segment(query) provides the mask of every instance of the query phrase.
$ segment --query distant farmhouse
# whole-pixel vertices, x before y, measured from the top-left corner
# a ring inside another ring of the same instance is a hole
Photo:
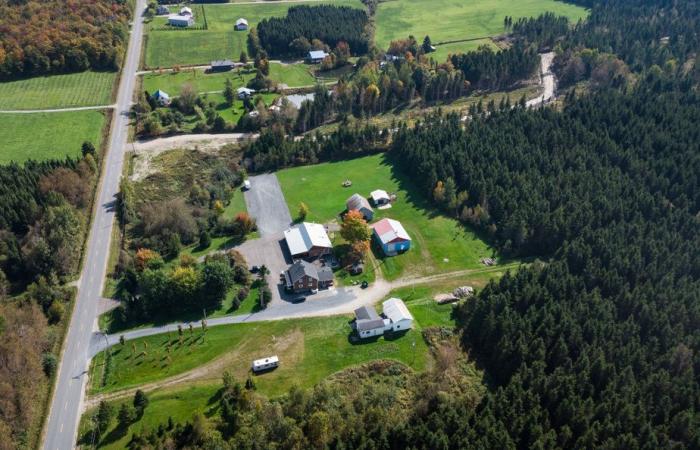
[[[169,10],[167,6],[163,5],[158,5],[156,8],[156,14],[159,15],[167,15],[169,14]]]
[[[218,72],[229,71],[233,69],[235,65],[233,61],[229,60],[216,60],[211,62],[210,72]]]
[[[284,236],[292,258],[306,258],[313,259],[331,253],[332,249],[332,244],[323,225],[315,223],[305,222],[297,226],[288,229],[284,231]]]
[[[308,58],[308,62],[313,63],[321,63],[328,55],[325,51],[321,50],[315,50],[313,51],[309,51]]]
[[[326,266],[320,267],[303,260],[298,260],[284,272],[285,284],[286,289],[295,293],[306,292],[312,292],[329,287],[333,284],[333,273],[331,268]]]
[[[171,102],[170,96],[165,92],[161,90],[157,90],[152,96],[152,99],[160,106],[168,106]]]
[[[373,307],[368,306],[364,306],[355,310],[355,318],[354,327],[360,338],[368,338],[384,334],[387,331],[402,331],[410,329],[414,320],[413,317],[402,300],[397,298],[391,298],[383,303],[383,316],[377,314]]]
[[[234,29],[237,31],[244,31],[248,30],[249,26],[248,21],[244,18],[240,18],[235,22]]]
[[[351,211],[355,210],[361,213],[366,221],[369,222],[373,219],[374,212],[368,200],[364,197],[357,193],[355,193],[346,201],[346,205],[347,211]]]
[[[243,100],[243,99],[251,97],[256,91],[252,89],[245,87],[241,87],[237,89],[237,95],[239,99]]]
[[[179,27],[189,27],[194,25],[194,19],[192,15],[184,15],[178,14],[176,15],[170,15],[168,18],[168,24],[172,26]]]
[[[411,243],[411,239],[401,223],[393,219],[385,218],[372,225],[373,233],[375,239],[382,249],[383,253],[388,256],[393,256],[401,252],[407,251],[410,247]]]
[[[192,9],[186,6],[184,7],[182,7],[179,12],[179,15],[184,16],[193,16],[193,14]]]
[[[380,206],[384,205],[389,204],[391,200],[389,195],[385,190],[378,189],[370,193],[370,198],[372,199],[372,203],[376,206]]]

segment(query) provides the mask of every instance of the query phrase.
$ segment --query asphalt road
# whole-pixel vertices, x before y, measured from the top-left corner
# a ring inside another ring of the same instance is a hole
[[[98,191],[94,217],[92,222],[76,301],[64,344],[63,351],[44,435],[43,448],[47,450],[65,450],[74,449],[87,380],[93,333],[100,308],[100,299],[108,258],[114,218],[114,204],[122,171],[124,156],[128,135],[129,119],[128,115],[132,100],[142,45],[143,25],[141,14],[146,5],[146,0],[137,0],[135,11],[137,16],[133,22],[129,44],[123,67],[106,158],[103,162],[103,175]]]
[[[258,226],[258,230],[263,237],[278,233],[288,228],[292,222],[291,216],[277,178],[275,174],[264,174],[250,177],[251,189],[245,192],[244,196],[247,208],[251,216],[256,219]]]

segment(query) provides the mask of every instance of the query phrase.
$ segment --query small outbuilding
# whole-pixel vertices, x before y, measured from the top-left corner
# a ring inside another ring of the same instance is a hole
[[[239,87],[237,90],[237,95],[240,100],[251,97],[256,91],[252,89],[245,87]]]
[[[235,22],[234,29],[237,31],[244,31],[248,30],[249,26],[248,21],[244,18],[240,18]]]
[[[235,65],[233,61],[229,60],[216,60],[211,62],[210,71],[213,72],[222,72],[229,71],[233,69]]]
[[[165,92],[161,90],[156,90],[152,96],[152,99],[160,106],[166,106],[170,105],[171,101],[171,99],[169,95]]]
[[[179,27],[189,27],[194,25],[194,18],[190,15],[182,15],[178,14],[176,15],[170,15],[168,18],[168,24],[172,26]]]
[[[373,236],[382,249],[383,253],[388,256],[393,256],[399,253],[409,250],[411,245],[411,239],[410,237],[400,222],[393,219],[386,218],[377,222],[371,226],[373,230]]]
[[[363,216],[366,221],[369,222],[373,219],[373,210],[368,200],[364,197],[357,193],[355,193],[346,201],[346,205],[347,211],[351,211],[355,210],[360,212]]]
[[[389,321],[388,325],[386,329],[393,331],[401,331],[410,329],[414,319],[403,301],[397,298],[392,298],[382,303],[383,309],[383,314]]]
[[[193,12],[192,9],[186,6],[185,6],[181,8],[179,12],[179,15],[184,16],[193,16]]]
[[[308,59],[308,62],[316,64],[317,63],[321,63],[328,55],[329,54],[322,50],[311,50],[313,51],[309,51],[307,59]]]
[[[356,319],[355,320],[354,327],[360,338],[368,338],[384,334],[386,324],[384,319],[379,316],[372,306],[364,306],[359,308],[354,311]]]
[[[389,195],[386,191],[379,189],[370,192],[370,198],[372,199],[372,203],[376,206],[380,206],[384,205],[389,204],[391,200]]]
[[[167,6],[163,5],[157,5],[156,10],[156,15],[167,15],[169,14],[169,10]]]
[[[279,366],[279,360],[278,356],[274,355],[272,356],[256,360],[254,360],[252,364],[252,368],[253,372],[260,372],[273,369]]]
[[[288,229],[284,231],[284,236],[292,258],[316,258],[331,253],[332,249],[332,244],[323,225],[315,223],[304,222],[296,226]]]

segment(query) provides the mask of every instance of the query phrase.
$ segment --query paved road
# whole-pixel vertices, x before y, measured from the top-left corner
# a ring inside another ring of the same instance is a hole
[[[291,216],[285,199],[277,178],[275,174],[264,174],[251,177],[249,179],[251,183],[251,189],[245,192],[244,196],[247,209],[251,216],[256,219],[258,226],[258,230],[263,237],[279,233],[288,228],[292,222]]]
[[[64,112],[77,111],[94,110],[113,109],[118,105],[99,105],[97,106],[69,107],[65,108],[42,109],[20,110],[0,110],[0,114],[21,114],[44,113]]]
[[[123,166],[124,152],[128,136],[129,112],[135,85],[135,74],[138,68],[142,43],[143,22],[140,16],[145,7],[146,0],[136,0],[136,17],[132,25],[131,36],[124,64],[117,97],[117,109],[112,126],[106,158],[103,162],[103,176],[98,192],[94,218],[92,222],[78,293],[66,338],[45,432],[43,448],[47,450],[67,450],[75,447],[78,426],[82,410],[82,405],[88,374],[91,344],[101,303],[100,299],[108,257],[114,217],[113,207]]]

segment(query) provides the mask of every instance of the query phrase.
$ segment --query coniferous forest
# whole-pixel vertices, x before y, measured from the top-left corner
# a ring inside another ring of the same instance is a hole
[[[585,21],[570,26],[550,14],[514,24],[513,32],[528,43],[512,54],[511,63],[534,49],[552,48],[557,54],[554,68],[568,90],[556,107],[531,110],[509,104],[473,106],[468,119],[435,113],[411,127],[401,124],[388,140],[386,130],[343,127],[331,135],[286,140],[282,131],[269,131],[246,150],[258,170],[353,156],[352,145],[361,143],[364,152],[387,149],[390,159],[448,214],[481,231],[503,254],[528,258],[533,263],[492,283],[455,310],[462,351],[485,369],[487,385],[484,395],[468,395],[461,380],[438,371],[414,380],[396,368],[375,368],[378,379],[392,372],[391,381],[359,382],[352,389],[328,380],[309,392],[294,390],[279,400],[266,400],[231,380],[225,380],[220,403],[223,412],[214,432],[201,433],[203,417],[182,426],[134,436],[134,448],[168,442],[176,447],[265,448],[340,448],[513,449],[548,448],[577,449],[698,449],[700,444],[700,190],[700,69],[695,59],[700,49],[700,4],[696,1],[636,0],[580,1],[592,11]],[[465,78],[491,84],[490,78],[478,76],[481,69],[506,81],[511,75],[499,72],[497,58],[485,52],[453,57],[451,62],[465,73]],[[398,410],[390,399],[406,395],[412,400]],[[521,66],[530,71],[526,57]]]
[[[326,5],[310,6],[301,5],[289,8],[287,16],[281,18],[273,17],[262,20],[257,26],[258,35],[262,46],[269,55],[276,56],[294,55],[303,57],[307,54],[298,51],[299,47],[305,50],[316,40],[332,48],[342,41],[347,43],[352,54],[363,54],[367,52],[369,44],[365,29],[369,21],[366,13],[360,9],[343,6]],[[293,45],[294,40],[303,40],[307,44],[302,46]],[[319,50],[323,48],[313,48]]]

